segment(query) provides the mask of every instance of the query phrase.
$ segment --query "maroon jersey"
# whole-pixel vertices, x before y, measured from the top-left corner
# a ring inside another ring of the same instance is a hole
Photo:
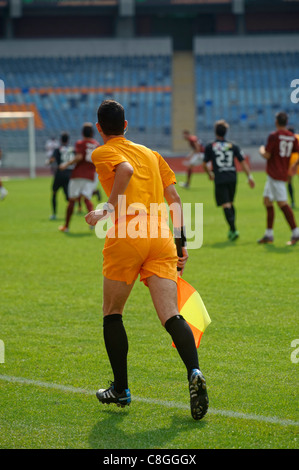
[[[197,150],[197,145],[201,146],[200,147],[200,151],[203,152],[204,152],[204,148],[201,143],[199,139],[195,136],[193,135],[189,135],[187,138],[188,141],[193,150]]]
[[[267,161],[266,171],[269,176],[276,180],[284,181],[288,181],[288,174],[290,158],[292,153],[299,151],[299,147],[298,142],[295,135],[291,132],[286,129],[278,130],[270,134],[265,148],[266,151],[271,154],[270,158]]]
[[[83,154],[83,159],[78,162],[76,166],[72,172],[71,177],[72,179],[77,178],[83,178],[88,179],[94,181],[95,173],[95,167],[91,159],[91,155],[94,149],[100,145],[95,139],[89,138],[91,139],[85,139],[77,141],[75,145],[75,154]]]

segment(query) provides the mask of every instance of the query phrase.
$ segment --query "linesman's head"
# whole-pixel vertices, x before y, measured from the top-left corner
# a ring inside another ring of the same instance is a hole
[[[215,134],[217,137],[224,138],[229,128],[229,125],[224,119],[216,121],[216,122],[214,126]]]
[[[122,105],[116,101],[112,100],[105,100],[100,105],[97,112],[98,120],[97,126],[98,130],[107,136],[116,135],[123,135],[125,130],[127,126],[127,122],[125,119],[125,113],[124,109]]]

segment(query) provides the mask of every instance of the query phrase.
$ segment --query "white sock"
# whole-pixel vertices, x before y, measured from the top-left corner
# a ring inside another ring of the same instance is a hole
[[[299,228],[297,227],[293,229],[292,232],[292,236],[295,237],[299,237]]]
[[[266,229],[265,234],[265,236],[269,237],[273,237],[274,234],[273,229]]]

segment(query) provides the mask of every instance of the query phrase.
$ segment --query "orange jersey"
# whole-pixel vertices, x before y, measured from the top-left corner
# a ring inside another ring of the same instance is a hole
[[[116,166],[124,161],[131,164],[134,171],[124,195],[126,196],[126,205],[115,211],[115,228],[117,228],[118,236],[113,235],[114,226],[107,234],[103,251],[103,275],[108,279],[125,282],[129,284],[135,281],[140,273],[140,280],[147,285],[147,278],[154,275],[172,280],[176,283],[177,277],[177,254],[171,231],[165,221],[167,215],[164,200],[164,188],[176,182],[175,175],[163,158],[157,153],[141,145],[136,144],[120,136],[112,139],[102,146],[94,150],[92,154],[92,160],[96,168],[100,182],[107,196],[109,197],[113,186]],[[139,226],[146,232],[136,237],[134,233],[129,234],[129,226],[134,220],[135,209],[142,214]],[[162,227],[166,223],[165,231],[167,236],[151,236],[151,223],[153,219],[157,220],[157,233],[161,233]],[[158,217],[151,217],[154,211],[150,204],[160,205],[159,210],[153,214]],[[126,237],[119,236],[119,230],[126,229]],[[126,217],[118,217],[118,212]],[[129,205],[132,212],[128,211]]]
[[[176,182],[175,174],[159,153],[155,152],[144,146],[132,142],[121,136],[111,139],[105,144],[93,151],[92,156],[92,160],[96,168],[99,180],[107,196],[109,197],[113,186],[116,166],[122,162],[126,162],[130,163],[134,171],[128,186],[125,192],[126,200],[126,215],[128,207],[139,210],[145,207],[146,213],[150,214],[150,204],[164,204],[164,188]],[[163,214],[160,210],[159,215]]]
[[[290,163],[290,167],[296,163],[299,157],[299,153],[297,152],[295,152],[291,154]],[[295,135],[297,139],[299,144],[299,134],[295,134]],[[297,168],[297,173],[299,176],[299,165]]]

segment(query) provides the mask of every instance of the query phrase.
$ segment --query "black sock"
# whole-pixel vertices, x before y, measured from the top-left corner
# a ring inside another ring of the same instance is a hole
[[[128,388],[127,369],[127,364],[128,344],[127,335],[122,320],[122,315],[118,314],[104,316],[104,339],[107,352],[114,376],[114,389],[119,393]]]
[[[227,221],[229,225],[231,230],[234,232],[236,231],[235,224],[235,212],[234,208],[230,207],[231,208],[224,208],[224,213]]]
[[[192,369],[199,369],[198,356],[193,334],[191,328],[185,320],[181,315],[176,315],[167,320],[165,324],[165,328],[171,336],[181,358],[186,366],[189,380],[191,373]]]
[[[294,202],[294,192],[293,188],[292,183],[288,183],[288,189],[291,200],[292,205]]]
[[[52,197],[52,201],[53,215],[57,214],[56,213],[56,193],[53,193]]]

